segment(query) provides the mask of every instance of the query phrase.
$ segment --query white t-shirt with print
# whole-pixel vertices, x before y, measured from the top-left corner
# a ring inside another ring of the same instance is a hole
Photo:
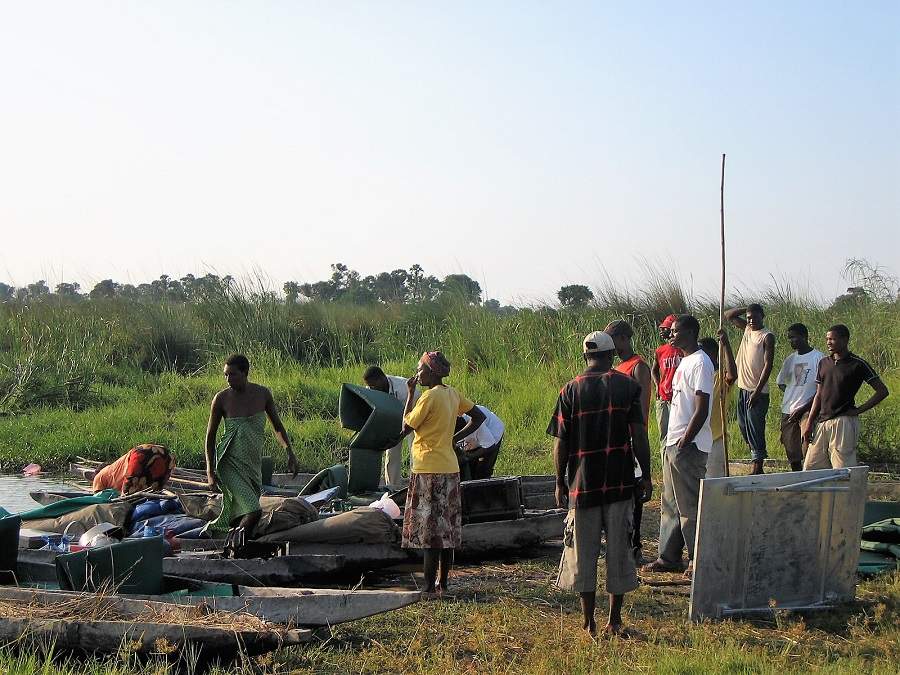
[[[790,414],[804,405],[813,398],[816,392],[816,378],[819,361],[824,357],[824,353],[814,349],[802,355],[795,351],[787,356],[776,379],[776,384],[785,386],[781,409],[783,414]]]
[[[711,360],[701,348],[693,353],[684,357],[676,370],[673,380],[673,393],[669,416],[669,422],[666,445],[675,445],[684,434],[694,413],[696,402],[695,395],[698,391],[708,394],[710,398],[709,411],[711,411],[714,382],[714,367]],[[693,440],[699,450],[709,453],[712,446],[712,434],[710,424],[710,417],[708,413],[703,425]]]
[[[505,432],[505,426],[501,420],[491,411],[483,406],[479,405],[478,407],[484,414],[486,418],[484,422],[478,429],[463,440],[467,449],[473,449],[477,447],[484,448],[488,448],[500,442]],[[471,418],[467,415],[462,415],[467,424]]]

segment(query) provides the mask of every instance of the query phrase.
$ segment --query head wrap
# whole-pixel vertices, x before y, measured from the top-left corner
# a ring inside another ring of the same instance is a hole
[[[451,367],[450,363],[440,351],[431,351],[423,353],[419,363],[428,367],[436,376],[441,378],[449,376]]]

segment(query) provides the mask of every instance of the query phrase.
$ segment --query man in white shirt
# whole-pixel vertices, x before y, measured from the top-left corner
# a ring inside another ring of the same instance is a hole
[[[485,422],[474,432],[459,442],[462,452],[458,454],[460,458],[461,474],[465,474],[468,467],[468,479],[476,480],[492,477],[493,471],[505,431],[505,426],[498,416],[484,406],[478,405],[477,407],[485,414]],[[457,419],[457,430],[463,428],[470,419],[468,415],[464,415]]]
[[[658,559],[641,569],[648,572],[670,572],[683,570],[682,549],[687,548],[689,562],[685,574],[685,578],[692,578],[694,550],[700,483],[705,476],[707,458],[712,446],[710,415],[715,370],[711,360],[698,344],[699,323],[692,315],[680,315],[672,327],[671,345],[682,350],[684,355],[673,377],[673,392],[663,462],[663,493],[661,499],[661,517]]]
[[[781,412],[781,441],[792,470],[799,471],[803,469],[803,461],[807,453],[808,444],[802,440],[802,428],[806,424],[816,391],[816,376],[819,362],[825,355],[808,344],[808,328],[803,323],[796,323],[787,328],[787,335],[790,345],[794,351],[787,356],[776,379],[776,383],[783,393]]]
[[[407,384],[409,378],[398,376],[388,375],[378,366],[372,365],[367,368],[363,375],[363,380],[367,388],[377,390],[391,395],[405,405],[407,398],[408,389]],[[403,447],[410,435],[385,452],[384,476],[383,478],[386,489],[401,489],[404,485],[402,473],[403,463]],[[414,397],[414,402],[418,397],[420,393],[417,387]],[[402,431],[398,429],[398,435]]]

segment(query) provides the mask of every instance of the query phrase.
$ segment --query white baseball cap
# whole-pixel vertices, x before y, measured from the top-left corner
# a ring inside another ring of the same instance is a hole
[[[603,331],[594,331],[586,336],[583,341],[583,351],[585,354],[606,352],[615,350],[615,345],[611,336],[607,333]]]

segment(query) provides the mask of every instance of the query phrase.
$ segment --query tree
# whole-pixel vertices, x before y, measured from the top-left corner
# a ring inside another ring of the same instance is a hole
[[[406,270],[398,269],[391,272],[382,272],[374,277],[370,277],[372,280],[372,289],[378,300],[386,304],[401,303],[406,300],[408,293],[407,283],[409,276]]]
[[[102,298],[112,298],[118,295],[120,290],[119,284],[108,278],[97,283],[89,293],[89,297],[93,299]]]
[[[480,304],[482,291],[479,283],[467,275],[463,274],[452,274],[443,279],[441,294],[461,300],[467,304],[471,304],[475,305]]]
[[[557,293],[558,300],[564,308],[571,309],[583,308],[594,299],[594,294],[587,286],[578,284],[562,286]]]
[[[336,299],[334,288],[330,281],[321,281],[313,283],[305,283],[300,285],[300,293],[311,300],[326,302],[332,301]]]
[[[25,296],[30,300],[37,299],[42,297],[48,295],[50,290],[45,280],[41,280],[28,285],[26,291]]]
[[[138,288],[131,284],[123,284],[118,286],[117,293],[120,297],[125,298],[131,300],[137,299],[140,295]]]
[[[80,285],[76,282],[71,283],[65,282],[60,282],[55,289],[55,294],[61,297],[73,298],[79,296]]]
[[[0,302],[7,302],[12,300],[15,296],[16,288],[5,283],[0,282]]]
[[[297,302],[301,292],[300,285],[292,281],[284,282],[283,289],[287,303],[293,304]]]

